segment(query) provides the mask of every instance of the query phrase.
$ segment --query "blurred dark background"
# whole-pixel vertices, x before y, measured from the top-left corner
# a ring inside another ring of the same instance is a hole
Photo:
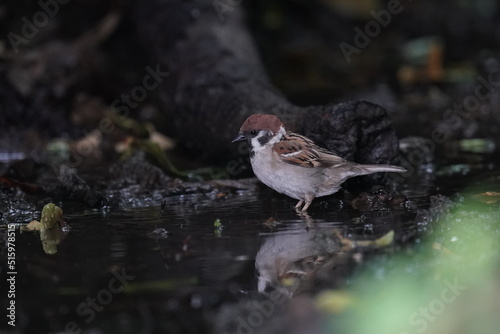
[[[430,129],[440,126],[449,127],[450,138],[466,138],[485,137],[497,142],[499,115],[496,101],[500,98],[498,91],[494,89],[486,101],[481,101],[481,106],[452,126],[443,120],[445,111],[475,91],[479,75],[487,79],[498,72],[500,39],[499,4],[494,0],[471,1],[439,1],[316,0],[228,1],[221,17],[221,24],[236,6],[246,8],[247,21],[272,82],[294,103],[304,106],[358,99],[365,99],[381,104],[390,114],[400,137],[417,135],[430,138]],[[128,92],[142,80],[146,66],[156,63],[149,49],[145,48],[137,34],[138,7],[148,3],[130,0],[114,1],[84,1],[74,0],[62,5],[53,0],[45,3],[57,4],[57,13],[38,29],[31,39],[20,40],[12,34],[22,37],[25,21],[33,22],[33,16],[43,8],[34,1],[5,1],[0,6],[0,111],[1,147],[12,146],[13,141],[31,147],[48,138],[79,138],[95,127],[105,110],[124,92]],[[176,138],[172,120],[175,115],[161,108],[160,93],[153,90],[137,107],[130,109],[130,117],[141,122],[152,122],[159,132]],[[362,48],[356,46],[356,36],[383,11],[387,11],[389,5],[398,8],[398,13],[392,15],[386,27],[381,26]],[[341,49],[348,44],[358,50],[346,56]],[[213,2],[215,13],[225,2],[221,0]]]

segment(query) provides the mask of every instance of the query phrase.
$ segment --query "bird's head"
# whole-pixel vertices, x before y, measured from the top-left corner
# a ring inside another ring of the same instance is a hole
[[[276,115],[260,114],[253,114],[243,123],[237,136],[232,142],[236,142],[246,140],[252,148],[253,151],[257,151],[263,148],[267,145],[272,145],[281,139],[281,138],[286,131],[283,123]]]

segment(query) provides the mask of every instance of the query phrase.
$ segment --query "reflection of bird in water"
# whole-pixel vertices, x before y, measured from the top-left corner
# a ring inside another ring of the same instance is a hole
[[[330,285],[347,274],[352,265],[346,265],[352,261],[360,261],[359,257],[355,255],[357,250],[367,247],[384,247],[392,244],[394,237],[394,232],[390,231],[376,240],[351,240],[342,236],[339,230],[334,228],[311,228],[306,230],[275,234],[267,238],[261,246],[257,254],[255,263],[258,276],[258,291],[267,294],[277,291],[281,294],[291,297],[295,293],[305,289],[309,283],[319,284],[324,283]]]
[[[312,229],[308,231],[298,231],[295,233],[277,234],[267,238],[262,245],[256,256],[256,269],[258,273],[258,291],[262,293],[270,293],[275,290],[285,295],[290,296],[297,292],[303,282],[309,278],[326,263],[332,261],[342,249],[343,244],[333,229],[316,230]]]

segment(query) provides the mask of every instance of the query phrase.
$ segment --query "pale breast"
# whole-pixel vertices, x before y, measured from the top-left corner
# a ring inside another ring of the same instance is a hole
[[[290,197],[300,200],[304,198],[307,194],[319,195],[317,189],[324,185],[323,169],[319,168],[305,168],[280,162],[280,160],[273,156],[274,152],[270,149],[263,149],[255,154],[251,160],[252,167],[255,174],[259,180],[271,188]],[[332,193],[338,190],[332,188]],[[323,190],[321,196],[325,196]]]

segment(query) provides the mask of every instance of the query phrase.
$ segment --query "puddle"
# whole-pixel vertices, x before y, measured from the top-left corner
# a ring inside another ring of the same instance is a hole
[[[272,239],[292,249],[318,231],[338,230],[347,235],[362,234],[375,237],[395,227],[387,220],[396,220],[392,213],[378,214],[353,225],[360,214],[352,209],[340,207],[339,200],[320,201],[310,220],[300,217],[292,210],[293,200],[265,192],[260,196],[235,196],[215,201],[210,199],[200,200],[197,195],[173,197],[166,202],[163,209],[159,206],[107,212],[91,211],[80,214],[75,207],[65,208],[65,219],[72,228],[58,246],[56,255],[44,254],[38,233],[16,231],[16,257],[18,271],[16,285],[16,298],[19,326],[29,332],[88,332],[103,331],[139,333],[151,325],[151,332],[174,327],[184,333],[205,328],[207,309],[213,312],[226,301],[231,301],[256,293],[258,283],[255,266],[255,258],[261,247]],[[217,218],[223,226],[213,226]]]
[[[15,243],[17,274],[15,291],[17,326],[27,333],[196,333],[218,330],[217,319],[231,316],[231,305],[262,298],[261,292],[269,294],[275,291],[281,295],[300,295],[301,291],[315,293],[325,288],[349,286],[350,276],[360,264],[372,256],[396,249],[417,238],[429,227],[415,222],[415,212],[428,206],[430,186],[402,190],[418,208],[374,211],[363,214],[335,197],[315,201],[308,217],[298,216],[293,209],[294,201],[266,190],[257,193],[233,194],[217,200],[198,194],[169,197],[162,205],[124,210],[105,210],[83,211],[77,206],[64,207],[65,217],[71,229],[60,242],[54,255],[45,254],[38,233],[16,231]],[[353,252],[345,251],[345,240],[374,240],[394,230],[394,245],[387,248]],[[446,184],[449,180],[441,180],[436,184]]]

